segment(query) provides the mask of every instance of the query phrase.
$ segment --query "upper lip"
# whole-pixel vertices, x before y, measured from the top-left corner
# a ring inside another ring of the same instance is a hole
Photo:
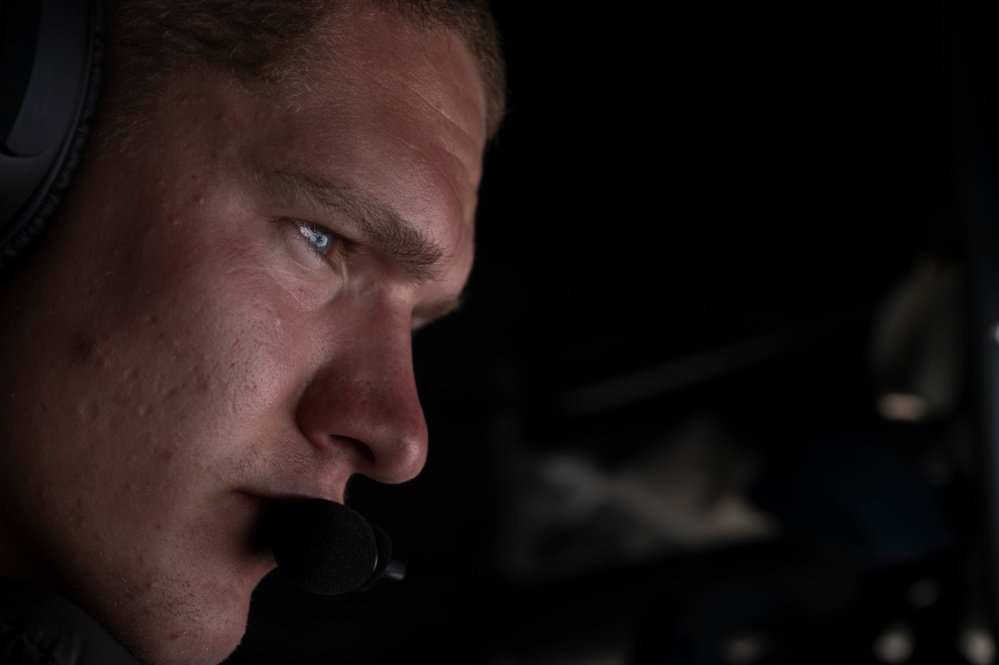
[[[300,490],[285,490],[250,488],[238,489],[237,491],[246,495],[269,502],[286,502],[319,499],[330,501],[337,503],[344,503],[343,494],[336,495],[329,493],[320,491]]]

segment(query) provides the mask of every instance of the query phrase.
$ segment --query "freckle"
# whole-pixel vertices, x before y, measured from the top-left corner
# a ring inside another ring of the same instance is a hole
[[[180,638],[181,634],[180,632],[172,632],[174,633],[170,633],[169,639],[172,640],[176,640]]]
[[[161,460],[165,463],[171,462],[173,458],[173,454],[172,451],[164,451],[160,456]]]

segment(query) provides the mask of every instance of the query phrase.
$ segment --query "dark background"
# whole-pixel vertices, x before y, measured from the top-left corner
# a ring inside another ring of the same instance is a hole
[[[496,2],[509,60],[510,115],[487,161],[481,197],[478,256],[465,309],[415,338],[417,372],[432,437],[426,472],[403,487],[356,486],[351,501],[390,533],[408,576],[361,594],[328,598],[307,596],[275,574],[260,586],[247,637],[232,664],[429,662],[500,665],[988,663],[994,629],[992,566],[992,346],[988,335],[995,308],[992,148],[994,15],[986,3],[689,3],[656,7]]]

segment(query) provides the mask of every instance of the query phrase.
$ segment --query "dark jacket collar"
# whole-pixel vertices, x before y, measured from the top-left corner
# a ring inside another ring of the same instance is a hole
[[[0,577],[0,664],[9,665],[140,665],[138,661],[92,617],[67,599],[50,591],[10,578]]]

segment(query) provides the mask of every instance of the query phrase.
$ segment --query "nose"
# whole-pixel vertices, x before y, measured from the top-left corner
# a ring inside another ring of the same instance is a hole
[[[299,429],[329,464],[336,465],[336,474],[346,477],[358,473],[384,483],[400,483],[413,478],[422,470],[427,457],[428,433],[423,410],[419,400],[413,366],[411,333],[408,317],[396,316],[392,323],[373,317],[368,323],[341,330],[325,363],[307,384],[298,404],[296,415]]]

